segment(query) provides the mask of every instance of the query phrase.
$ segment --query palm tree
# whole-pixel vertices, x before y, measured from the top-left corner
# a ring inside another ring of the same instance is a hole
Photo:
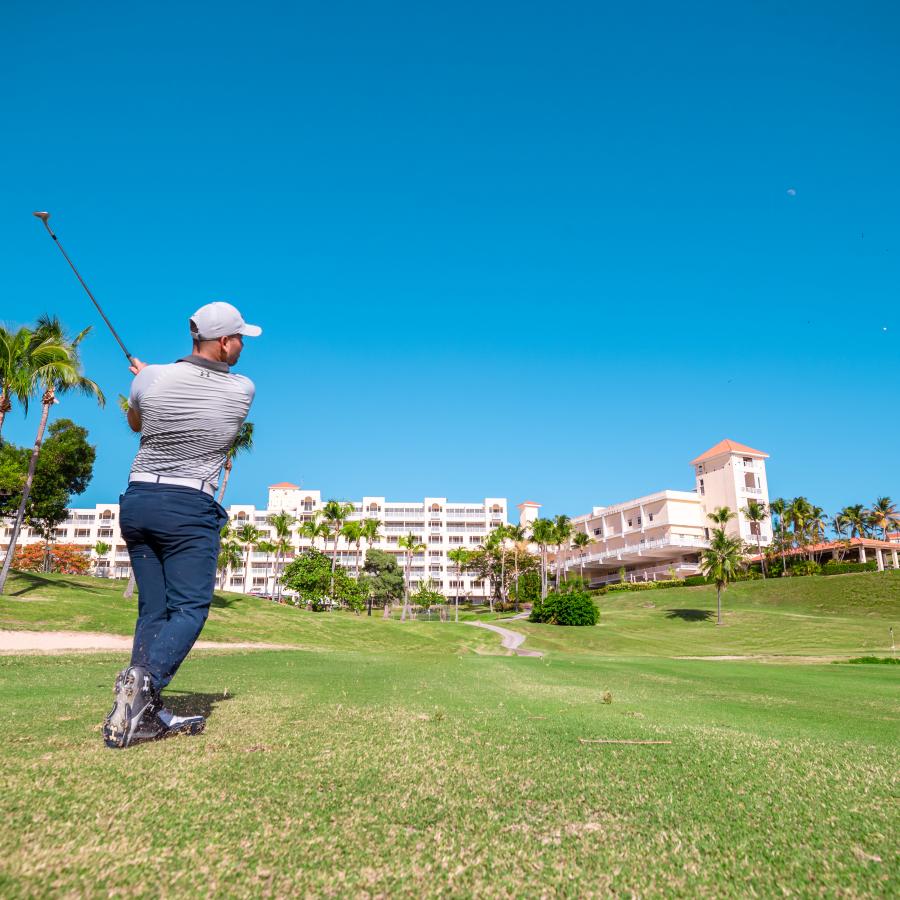
[[[226,454],[224,465],[224,473],[217,500],[221,506],[233,465],[234,458],[243,453],[252,451],[253,445],[253,424],[249,422],[243,422],[239,428]]]
[[[532,540],[539,545],[541,556],[541,583],[542,599],[546,599],[547,591],[547,568],[546,553],[548,545],[555,542],[556,530],[553,521],[543,518],[536,518],[532,524]]]
[[[591,537],[584,531],[577,531],[572,540],[572,544],[579,552],[580,576],[583,582],[584,577],[583,570],[583,566],[585,549],[591,542]]]
[[[839,514],[843,519],[848,529],[851,538],[857,537],[864,538],[868,536],[869,522],[867,512],[862,504],[849,505],[844,507]]]
[[[813,545],[819,544],[824,541],[828,521],[823,508],[811,505],[809,510],[808,529],[810,540]],[[811,549],[809,555],[810,560],[812,560],[815,552]]]
[[[350,503],[342,503],[334,499],[327,501],[322,511],[323,518],[330,528],[330,532],[333,537],[334,543],[331,572],[331,592],[333,593],[334,582],[337,558],[337,547],[342,528],[347,519],[354,513],[354,506]]]
[[[59,345],[51,334],[42,338],[25,326],[12,333],[0,325],[0,433],[7,412],[12,408],[12,400],[16,398],[27,414],[29,401],[38,389],[41,373],[46,366],[67,360],[66,348]]]
[[[761,527],[767,516],[766,503],[750,499],[743,511],[744,516],[751,525],[751,533],[755,533],[758,552],[760,557],[761,571],[764,580],[766,577],[766,568],[761,546]]]
[[[235,540],[227,539],[221,542],[217,562],[217,568],[221,575],[221,588],[224,589],[226,585],[227,570],[238,568],[242,561],[241,547]]]
[[[355,574],[358,579],[360,572],[360,548],[363,537],[363,526],[361,521],[353,520],[344,523],[341,530],[341,536],[343,536],[349,545],[354,544],[356,549],[355,570]]]
[[[331,530],[327,523],[318,520],[318,513],[310,519],[300,524],[297,534],[301,537],[310,539],[312,548],[315,549],[315,542],[319,537],[323,538],[323,545],[327,548],[327,540],[331,534]]]
[[[706,516],[712,522],[720,529],[724,531],[729,521],[735,517],[735,513],[727,506],[723,506],[715,509]]]
[[[500,525],[495,527],[487,537],[484,544],[485,549],[490,550],[499,547],[501,559],[500,595],[501,603],[505,604],[505,563],[506,553],[505,542],[507,538],[507,530],[505,525]],[[491,591],[489,598],[489,607],[491,612],[493,612],[493,591]]]
[[[462,575],[470,557],[470,551],[463,547],[458,547],[449,551],[447,555],[450,560],[455,564],[457,571],[457,589],[455,599],[455,621],[458,622],[459,599],[459,595],[462,583]]]
[[[870,512],[870,520],[874,526],[882,529],[884,542],[889,540],[888,534],[889,530],[897,527],[900,523],[900,514],[889,496],[887,496],[877,498]]]
[[[277,551],[277,545],[271,541],[265,540],[257,543],[255,546],[256,551],[261,552],[266,554],[265,563],[265,594],[269,593],[268,583],[269,573],[269,556]]]
[[[291,548],[290,537],[291,527],[296,521],[293,515],[287,512],[284,511],[270,515],[267,520],[268,524],[275,529],[275,573],[274,577],[276,597],[280,602],[281,596],[281,586],[279,579],[279,563],[283,566],[285,554]]]
[[[717,591],[717,625],[722,625],[721,604],[721,590],[726,588],[729,582],[735,579],[743,564],[744,555],[741,539],[727,536],[723,528],[716,528],[708,548],[702,551],[701,558],[701,566],[704,576],[714,579]]]
[[[245,549],[245,559],[243,585],[243,593],[247,593],[248,577],[250,570],[250,556],[252,545],[258,542],[262,536],[262,532],[256,527],[249,523],[245,523],[235,530],[234,535],[236,539]]]
[[[573,530],[570,517],[561,513],[554,518],[555,542],[557,547],[555,575],[555,586],[557,591],[559,590],[560,574],[560,570],[563,566],[564,560],[562,554],[564,546],[567,553],[569,547],[569,543]]]
[[[519,554],[523,544],[527,553],[527,545],[525,545],[527,538],[527,529],[521,525],[508,524],[506,527],[508,537],[513,543],[514,572],[515,588],[516,592],[515,611],[519,612]]]
[[[782,576],[786,574],[785,547],[785,522],[788,505],[787,501],[783,498],[777,498],[770,501],[769,507],[770,513],[778,517],[778,523],[781,536],[781,547],[780,547],[782,563]]]
[[[362,537],[366,542],[368,547],[372,547],[380,538],[380,529],[381,523],[378,519],[372,518],[365,518],[361,524],[361,529]],[[372,616],[372,597],[370,592],[367,603],[367,615]]]
[[[401,614],[401,621],[405,621],[409,605],[409,600],[412,562],[415,554],[425,551],[425,545],[419,541],[418,537],[411,533],[398,539],[398,546],[406,551],[406,571],[404,605]]]
[[[97,384],[84,376],[78,347],[90,330],[90,326],[70,339],[57,318],[44,315],[38,321],[34,336],[36,343],[48,342],[64,349],[66,355],[41,367],[35,382],[42,391],[42,412],[22,494],[15,518],[6,557],[0,572],[0,596],[3,592],[15,550],[15,546],[21,529],[51,406],[58,402],[57,395],[76,391],[95,398],[102,407],[105,402],[104,395]]]
[[[100,566],[99,564],[105,555],[112,549],[113,546],[103,541],[99,541],[92,547],[98,558],[96,568],[99,574]]]
[[[810,525],[813,515],[813,507],[804,496],[798,496],[792,500],[786,513],[793,526],[794,538],[798,549],[803,549],[810,543]]]

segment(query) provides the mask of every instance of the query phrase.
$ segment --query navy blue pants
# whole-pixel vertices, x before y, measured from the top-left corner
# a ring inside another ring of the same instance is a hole
[[[134,482],[120,498],[120,529],[128,549],[139,592],[138,613],[131,664],[148,667],[155,687],[160,690],[169,683],[198,637],[206,620],[214,591],[221,530],[228,517],[224,509],[209,495],[189,487]]]

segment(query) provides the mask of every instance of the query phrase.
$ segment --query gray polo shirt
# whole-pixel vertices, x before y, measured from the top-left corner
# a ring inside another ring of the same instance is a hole
[[[166,365],[147,365],[132,381],[129,404],[140,413],[142,421],[140,446],[130,472],[199,479],[216,485],[228,450],[247,415],[255,394],[254,382],[244,376],[231,373],[228,365],[193,355]]]

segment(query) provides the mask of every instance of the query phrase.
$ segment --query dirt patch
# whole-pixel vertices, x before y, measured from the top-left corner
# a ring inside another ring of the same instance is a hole
[[[15,631],[1,630],[0,635],[0,655],[40,654],[117,651],[130,652],[133,639],[129,636],[113,635],[101,633],[61,631],[38,632],[34,631]],[[230,643],[199,640],[193,649],[242,650],[254,649],[261,650],[287,650],[298,648],[287,645],[264,643],[240,642]]]

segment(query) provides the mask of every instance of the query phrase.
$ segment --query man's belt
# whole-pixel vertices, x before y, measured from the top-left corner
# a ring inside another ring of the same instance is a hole
[[[183,486],[189,487],[203,492],[213,497],[215,493],[215,485],[209,482],[199,479],[189,478],[174,476],[165,476],[149,473],[138,472],[130,474],[129,482],[144,482]]]

